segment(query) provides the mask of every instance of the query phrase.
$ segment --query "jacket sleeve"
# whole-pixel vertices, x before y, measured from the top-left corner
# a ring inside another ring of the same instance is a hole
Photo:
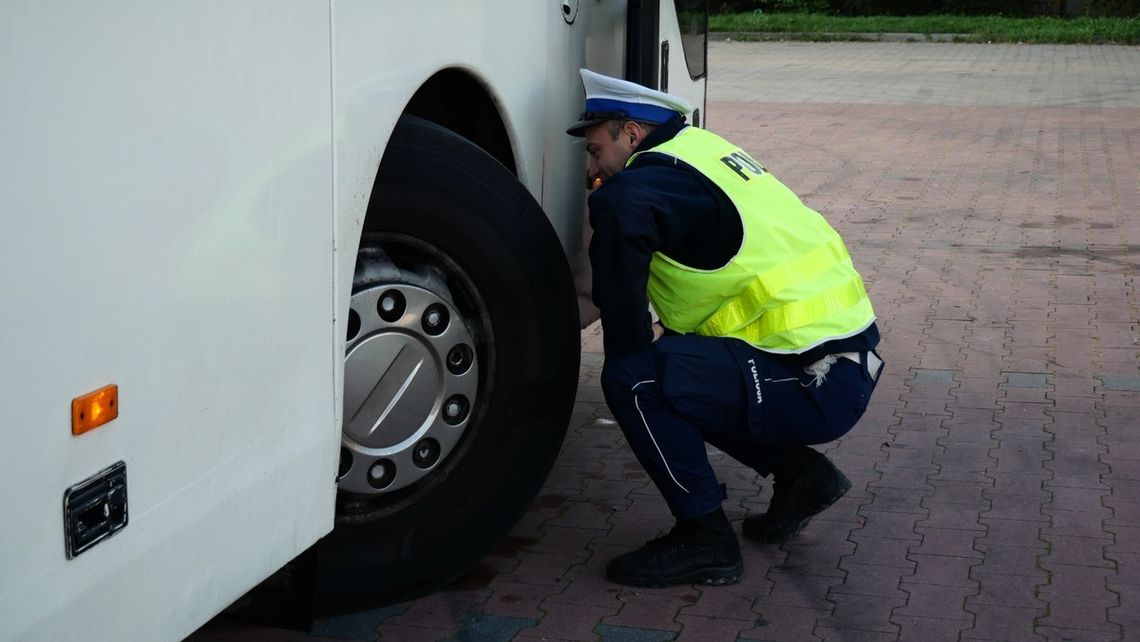
[[[636,187],[620,180],[625,177],[615,176],[612,181],[595,192],[589,199],[590,219],[593,230],[590,251],[593,276],[593,299],[601,313],[606,354],[618,354],[643,349],[652,342],[652,333],[649,327],[651,319],[646,291],[648,281],[650,260],[659,243],[657,228],[652,210],[638,196]]]

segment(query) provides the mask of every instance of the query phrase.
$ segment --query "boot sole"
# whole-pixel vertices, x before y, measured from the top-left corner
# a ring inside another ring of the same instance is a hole
[[[743,572],[743,562],[730,566],[700,569],[696,571],[678,575],[665,577],[657,576],[626,576],[612,573],[607,571],[607,579],[618,584],[643,588],[660,588],[688,584],[721,585],[736,584],[740,579]]]
[[[749,533],[747,529],[742,529],[742,534],[749,540],[765,544],[779,544],[787,541],[796,535],[809,523],[812,518],[827,509],[846,494],[851,489],[852,483],[841,471],[837,471],[836,492],[830,496],[812,512],[803,517],[795,527],[787,533],[780,537],[767,537],[753,533]]]

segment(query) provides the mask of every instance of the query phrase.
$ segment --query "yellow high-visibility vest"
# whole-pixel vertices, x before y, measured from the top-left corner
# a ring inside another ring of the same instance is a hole
[[[801,200],[740,148],[708,131],[688,126],[670,140],[647,151],[673,157],[698,170],[725,193],[741,217],[744,241],[736,254],[724,267],[706,271],[686,266],[658,252],[652,257],[647,293],[663,324],[676,332],[739,338],[762,350],[778,353],[801,353],[830,340],[854,336],[869,327],[876,318],[861,279],[840,236],[823,217],[803,204]]]

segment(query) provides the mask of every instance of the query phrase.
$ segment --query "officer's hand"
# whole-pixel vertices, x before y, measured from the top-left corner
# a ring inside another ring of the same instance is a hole
[[[664,335],[664,328],[658,323],[652,323],[650,327],[653,334],[653,338],[652,341],[655,342],[659,339]]]

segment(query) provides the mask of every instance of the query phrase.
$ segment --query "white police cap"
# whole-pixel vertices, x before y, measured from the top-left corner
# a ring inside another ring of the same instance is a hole
[[[679,114],[683,116],[693,111],[694,107],[683,98],[648,88],[632,82],[603,75],[584,69],[579,69],[586,94],[585,109],[578,122],[566,130],[568,134],[579,137],[584,136],[584,130],[592,125],[614,119],[633,120],[657,124],[666,122]]]

